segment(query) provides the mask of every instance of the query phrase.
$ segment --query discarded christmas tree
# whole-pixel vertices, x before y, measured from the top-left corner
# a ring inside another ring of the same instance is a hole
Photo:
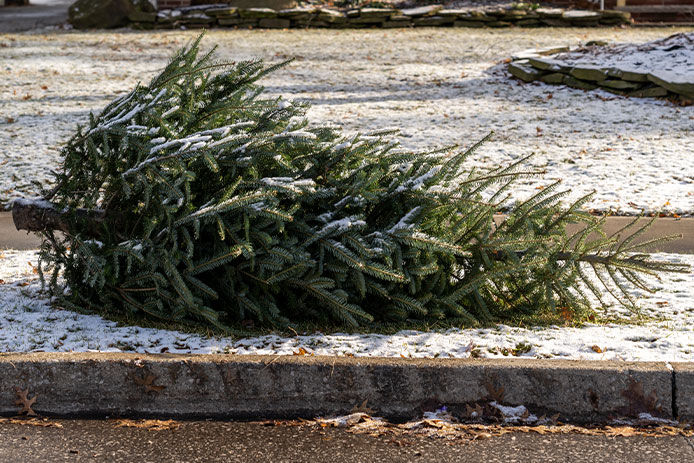
[[[228,327],[248,318],[273,327],[304,320],[355,325],[378,321],[417,319],[456,325],[511,318],[520,314],[569,308],[578,313],[591,307],[586,291],[599,297],[606,289],[629,305],[629,286],[646,288],[641,276],[662,271],[684,271],[684,266],[652,261],[633,240],[638,231],[620,244],[617,236],[589,240],[589,234],[599,230],[602,220],[579,210],[588,197],[562,209],[559,200],[565,195],[555,183],[520,203],[511,203],[505,193],[517,178],[529,175],[519,163],[489,171],[467,171],[462,164],[475,149],[413,153],[401,150],[387,131],[345,137],[338,129],[311,125],[303,118],[306,107],[279,99],[262,99],[256,81],[282,65],[267,67],[257,61],[234,64],[214,63],[212,52],[199,57],[199,39],[176,54],[160,75],[107,106],[67,143],[55,189],[44,194],[47,204],[16,203],[17,211],[28,206],[43,209],[43,240],[39,266],[63,301],[86,309],[137,312],[168,320],[188,320]],[[585,230],[567,237],[566,224],[584,222]],[[503,207],[509,211],[505,220],[496,226],[492,215]],[[68,289],[58,288],[61,271]]]

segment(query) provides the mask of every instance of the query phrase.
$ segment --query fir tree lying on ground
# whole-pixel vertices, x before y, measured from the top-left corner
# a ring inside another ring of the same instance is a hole
[[[67,143],[55,190],[45,195],[67,219],[68,233],[63,236],[46,229],[40,255],[42,273],[51,269],[50,286],[60,294],[58,274],[62,271],[69,289],[62,297],[65,302],[95,310],[142,312],[164,320],[192,320],[226,327],[250,318],[270,327],[301,321],[355,325],[378,321],[417,319],[455,325],[506,319],[520,315],[568,308],[578,313],[591,308],[587,291],[600,298],[605,290],[630,305],[629,287],[646,288],[641,276],[662,271],[685,271],[685,266],[652,261],[633,240],[641,228],[620,244],[617,236],[588,239],[604,221],[579,210],[588,196],[563,209],[559,200],[567,193],[554,184],[521,203],[510,202],[506,192],[518,178],[536,173],[523,171],[523,161],[489,171],[468,170],[462,165],[477,146],[463,152],[448,150],[416,153],[400,150],[388,131],[346,136],[333,127],[310,126],[303,117],[306,107],[280,99],[262,99],[257,80],[283,65],[265,67],[261,62],[215,63],[211,52],[199,57],[199,39],[176,54],[159,76],[108,105]],[[565,225],[584,222],[586,230],[567,237]],[[501,208],[508,208],[507,218],[496,226],[492,215]]]

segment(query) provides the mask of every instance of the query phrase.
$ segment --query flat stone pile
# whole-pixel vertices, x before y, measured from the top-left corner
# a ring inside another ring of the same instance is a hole
[[[685,104],[694,104],[694,33],[673,35],[667,38],[643,44],[609,45],[602,43],[594,43],[578,48],[561,47],[538,50],[529,50],[514,56],[507,66],[510,74],[525,82],[542,82],[547,84],[562,85],[585,90],[602,89],[611,93],[632,97],[657,97],[675,99]]]
[[[631,17],[629,13],[618,11],[599,11],[567,10],[555,8],[520,9],[512,6],[474,9],[446,9],[441,5],[432,5],[409,9],[375,8],[350,9],[344,11],[319,7],[303,7],[276,11],[268,8],[240,8],[214,4],[175,9],[163,10],[153,13],[137,12],[128,16],[134,28],[147,29],[231,27],[256,28],[359,28],[445,27],[508,27],[512,26],[529,27],[553,26],[558,27],[589,27],[631,24]]]

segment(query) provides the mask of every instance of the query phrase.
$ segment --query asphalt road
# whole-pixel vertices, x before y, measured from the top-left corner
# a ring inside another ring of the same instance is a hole
[[[75,0],[30,0],[30,4],[26,6],[9,6],[0,8],[0,33],[17,32],[30,30],[42,27],[60,25],[66,22],[68,17],[67,9]]]
[[[60,427],[43,427],[0,422],[0,461],[17,463],[26,462],[158,462],[285,462],[439,462],[446,461],[502,463],[563,462],[658,463],[694,461],[694,443],[684,437],[615,437],[556,434],[546,435],[515,433],[474,441],[421,437],[404,437],[357,435],[348,433],[341,429],[325,429],[315,426],[265,426],[260,423],[222,422],[182,422],[177,429],[156,430],[116,426],[114,421],[76,420],[59,420]]]

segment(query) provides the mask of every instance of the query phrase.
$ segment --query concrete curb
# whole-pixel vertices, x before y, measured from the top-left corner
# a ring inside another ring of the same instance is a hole
[[[28,354],[0,354],[0,414],[12,415],[18,412],[16,388],[29,389],[29,397],[38,396],[33,408],[38,414],[61,416],[168,416],[188,418],[280,418],[325,416],[346,413],[365,401],[374,414],[393,419],[405,419],[421,416],[421,412],[445,405],[454,413],[464,413],[466,404],[495,399],[510,405],[523,404],[536,414],[559,414],[562,420],[593,422],[614,416],[637,416],[641,411],[668,418],[694,418],[694,364],[680,364],[673,368],[663,363],[504,359],[402,359],[331,357],[78,353],[32,353]]]

